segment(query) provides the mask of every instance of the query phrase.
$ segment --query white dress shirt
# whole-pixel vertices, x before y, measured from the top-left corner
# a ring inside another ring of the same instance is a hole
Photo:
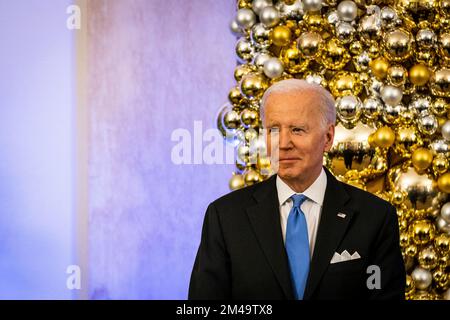
[[[304,212],[307,224],[311,258],[313,253],[320,217],[322,210],[323,203],[327,182],[327,177],[323,167],[321,172],[317,178],[302,194],[308,198],[301,204],[301,210]],[[291,195],[298,194],[293,190],[277,175],[276,184],[279,202],[281,228],[282,228],[283,241],[285,242],[286,236],[286,230],[288,217],[293,205],[292,199],[290,199]]]

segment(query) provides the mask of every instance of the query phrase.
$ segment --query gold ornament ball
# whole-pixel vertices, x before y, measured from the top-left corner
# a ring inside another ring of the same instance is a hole
[[[286,26],[278,26],[273,29],[273,30],[270,35],[270,37],[272,41],[276,46],[283,47],[289,45],[291,41],[291,29]]]
[[[387,76],[387,72],[389,67],[389,63],[386,58],[380,57],[371,61],[369,64],[370,67],[372,72],[375,76],[376,77],[381,80],[385,78]]]
[[[407,275],[406,278],[406,284],[405,291],[408,295],[409,294],[413,292],[415,288],[415,284],[414,281],[410,275]]]
[[[246,128],[250,127],[253,128],[257,126],[258,124],[259,119],[258,112],[255,110],[251,110],[253,109],[245,108],[241,113],[240,117],[243,124]]]
[[[417,254],[417,246],[413,244],[411,244],[407,246],[404,251],[404,254],[408,257],[414,258]]]
[[[244,177],[240,174],[234,174],[231,178],[229,182],[229,188],[232,190],[236,190],[241,188],[245,186],[245,184]]]
[[[251,65],[247,64],[242,64],[238,66],[237,66],[234,71],[234,77],[237,82],[241,81],[242,78],[246,75],[250,73],[256,69]]]
[[[248,186],[259,182],[261,177],[260,177],[259,173],[252,169],[249,169],[244,175],[245,184]]]
[[[438,187],[441,191],[446,193],[450,193],[450,172],[447,172],[439,177],[438,180]]]
[[[383,126],[376,131],[374,135],[374,141],[377,146],[384,148],[389,148],[394,143],[395,139],[395,134],[393,130],[389,127],[387,126]]]
[[[397,86],[401,86],[405,84],[408,74],[408,73],[404,67],[400,65],[396,65],[389,67],[389,68],[387,72],[388,74],[388,80],[392,85]]]
[[[228,98],[231,103],[236,106],[238,105],[242,98],[243,98],[239,89],[239,87],[233,87],[230,91],[228,95]]]
[[[426,148],[418,148],[413,152],[412,157],[412,163],[415,168],[418,172],[420,172],[427,169],[432,163],[433,157],[432,151]]]
[[[251,73],[242,78],[240,85],[240,89],[242,94],[246,97],[250,99],[257,99],[261,97],[268,86],[267,82],[262,75]]]
[[[428,243],[434,239],[435,231],[435,227],[433,223],[427,220],[417,220],[413,222],[413,223],[409,228],[410,235],[414,242],[418,245],[423,245]]]
[[[448,160],[446,156],[442,154],[438,154],[433,160],[432,165],[433,171],[435,174],[436,175],[441,175],[448,171],[449,165],[449,164]]]
[[[450,252],[449,253],[450,247],[450,235],[443,233],[435,237],[434,243],[435,247],[440,254],[443,255],[447,256]]]
[[[232,110],[228,112],[227,112],[224,117],[223,122],[226,128],[233,130],[233,129],[237,129],[240,125],[240,119],[239,115],[236,111]]]
[[[431,76],[431,73],[427,66],[423,64],[415,64],[409,71],[409,78],[410,80],[414,85],[421,86],[425,85],[429,80]]]
[[[424,249],[419,252],[418,259],[419,263],[423,268],[428,269],[430,270],[435,268],[438,262],[438,256],[436,252],[433,248],[429,247]]]
[[[320,52],[322,49],[323,44],[323,40],[319,34],[315,32],[306,32],[301,35],[300,36],[298,40],[298,47],[301,53],[306,57],[313,58],[317,56]]]

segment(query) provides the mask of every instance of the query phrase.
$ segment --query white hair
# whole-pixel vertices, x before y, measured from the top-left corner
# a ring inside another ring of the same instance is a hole
[[[270,95],[278,93],[296,93],[311,92],[315,93],[318,99],[317,107],[318,107],[321,118],[322,127],[325,129],[328,124],[335,124],[336,118],[335,101],[331,93],[318,84],[310,83],[302,79],[286,79],[275,83],[266,90],[261,100],[260,114],[262,119],[264,118],[264,110],[267,100]]]

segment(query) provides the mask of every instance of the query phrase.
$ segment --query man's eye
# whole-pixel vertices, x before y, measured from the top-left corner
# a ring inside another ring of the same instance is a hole
[[[294,128],[292,129],[293,133],[300,133],[304,132],[304,129],[300,128]]]

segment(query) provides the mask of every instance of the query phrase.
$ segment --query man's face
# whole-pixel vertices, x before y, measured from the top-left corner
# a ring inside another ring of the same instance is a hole
[[[275,93],[269,96],[266,102],[263,124],[267,134],[266,142],[269,155],[271,156],[274,167],[278,167],[278,175],[282,178],[289,180],[309,181],[312,176],[318,174],[321,169],[323,161],[323,153],[331,148],[334,135],[334,125],[328,125],[327,128],[323,128],[318,103],[320,103],[316,93],[311,91],[307,91],[300,93]],[[279,161],[276,163],[276,153],[277,149]]]

